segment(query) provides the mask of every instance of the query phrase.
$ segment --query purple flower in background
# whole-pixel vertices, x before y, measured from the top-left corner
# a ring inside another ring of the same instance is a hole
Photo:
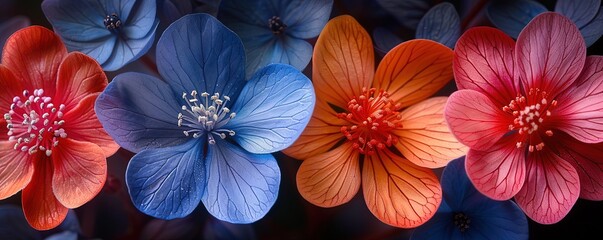
[[[245,80],[245,58],[243,45],[237,35],[209,14],[189,14],[176,21],[165,30],[157,44],[157,68],[163,80],[152,76],[133,72],[121,74],[114,78],[97,100],[95,109],[100,120],[107,131],[123,148],[136,153],[129,163],[126,172],[126,183],[133,203],[141,211],[156,218],[171,219],[187,216],[202,202],[209,212],[218,219],[234,223],[251,223],[263,217],[273,205],[277,197],[281,174],[275,158],[270,154],[288,147],[297,139],[307,124],[314,108],[315,98],[311,81],[299,71],[286,64],[273,64],[261,69],[249,80]]]
[[[259,0],[255,1],[243,0],[223,0],[219,9],[218,18],[227,26],[239,35],[244,45],[247,58],[246,69],[246,78],[250,76],[259,69],[271,63],[280,63],[289,64],[299,70],[304,70],[310,61],[313,50],[312,46],[306,39],[316,38],[330,17],[333,0]]]
[[[465,156],[449,162],[442,172],[441,181],[443,193],[443,200],[436,214],[425,224],[415,229],[411,238],[412,240],[431,239],[486,239],[490,238],[515,240],[522,239],[528,239],[528,221],[520,208],[512,200],[500,201],[493,200],[481,194],[472,184],[467,176],[465,169]]]
[[[18,30],[22,28],[24,28],[31,25],[30,20],[28,17],[24,16],[16,16],[4,21],[0,22],[0,58],[2,54],[1,48],[2,49],[8,37]]]
[[[106,71],[114,71],[139,58],[147,52],[153,44],[158,21],[156,17],[156,0],[106,0],[102,1],[90,0],[44,0],[42,4],[42,10],[56,32],[63,40],[69,51],[80,51],[97,60]]]

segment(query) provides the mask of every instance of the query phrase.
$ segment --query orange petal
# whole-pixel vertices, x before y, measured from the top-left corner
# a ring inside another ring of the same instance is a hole
[[[386,150],[370,156],[364,162],[362,181],[363,194],[367,205],[371,212],[380,220],[385,223],[396,227],[407,228],[414,228],[424,223],[433,216],[441,203],[442,195],[442,190],[436,175],[429,169],[418,167],[407,160],[391,152]]]
[[[34,169],[32,162],[27,153],[13,149],[14,143],[13,141],[0,141],[0,199],[5,199],[15,194],[23,189],[30,181],[32,177]]]
[[[106,133],[100,122],[97,118],[94,109],[94,104],[96,99],[100,93],[95,93],[84,98],[72,109],[68,109],[63,118],[66,122],[63,126],[69,138],[80,141],[85,141],[93,143],[101,147],[106,157],[113,155],[119,148],[119,144],[115,143],[111,136]]]
[[[22,196],[22,205],[25,216],[30,225],[37,230],[48,230],[57,227],[65,218],[69,209],[65,207],[56,199],[51,186],[52,182],[53,169],[51,160],[41,153],[36,156],[41,158],[34,161],[35,169],[35,173],[32,178],[30,183],[23,189]]]
[[[74,108],[83,98],[92,93],[100,92],[104,90],[108,83],[107,77],[98,63],[93,59],[84,54],[77,52],[72,52],[64,59],[59,68],[57,83],[56,82],[57,91],[55,95],[55,102],[65,104],[68,110]]]
[[[53,148],[52,157],[52,161],[54,165],[54,172],[52,182],[52,188],[56,197],[62,205],[68,208],[76,208],[89,201],[100,192],[105,182],[107,173],[107,163],[102,149],[93,143],[78,141],[68,138],[62,140],[58,146]]]
[[[331,19],[326,25],[319,36],[314,49],[312,70],[313,81],[318,99],[325,101],[340,107],[345,108],[350,100],[355,96],[359,96],[363,87],[370,87],[373,79],[374,71],[374,52],[371,39],[365,29],[352,17],[348,15],[343,15]]]
[[[408,108],[401,113],[402,128],[392,132],[399,137],[399,141],[395,146],[401,153],[413,163],[422,167],[433,168],[443,167],[450,161],[466,154],[469,148],[458,141],[450,131],[443,115],[447,97],[434,97],[423,101]]]
[[[325,207],[334,207],[348,202],[355,196],[360,187],[360,181],[359,152],[353,148],[351,143],[346,143],[328,152],[309,158],[302,163],[297,173],[297,186],[300,193],[306,200],[318,206]]]
[[[453,51],[449,48],[439,43],[430,40],[422,39],[418,39],[405,42],[390,50],[382,60],[377,69],[375,77],[374,86],[377,89],[385,90],[392,96],[389,98],[405,107],[421,101],[427,98],[435,93],[447,84],[453,77],[452,65]]]
[[[55,33],[48,29],[40,26],[30,26],[15,32],[6,42],[3,51],[1,63],[11,69],[17,78],[23,80],[24,87],[27,87],[30,91],[37,88],[43,88],[46,96],[53,96],[55,92],[55,87],[58,69],[60,64],[67,54],[67,50],[61,40]]]

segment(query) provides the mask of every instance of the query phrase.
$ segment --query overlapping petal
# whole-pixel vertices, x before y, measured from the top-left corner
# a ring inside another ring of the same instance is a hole
[[[593,45],[603,34],[603,6],[599,8],[598,13],[588,24],[580,28],[580,31],[584,38],[587,47],[589,47]]]
[[[301,39],[309,39],[318,36],[321,31],[329,19],[332,10],[333,0],[294,0],[286,2],[278,1],[273,1],[284,5],[282,8],[283,14],[282,18],[284,23],[287,24],[286,32],[293,37]]]
[[[30,19],[26,16],[19,15],[13,17],[8,20],[6,20],[0,24],[0,48],[3,48],[7,39],[15,32],[20,29],[28,26],[32,24],[31,23]],[[3,53],[0,53],[0,58],[2,54]]]
[[[499,29],[500,29],[513,38],[517,38],[524,27],[536,16],[541,13],[548,11],[546,7],[537,1],[529,0],[512,0],[510,1],[494,1],[489,4],[487,8],[487,15],[491,22]]]
[[[33,159],[25,152],[17,151],[13,149],[14,143],[7,141],[0,141],[0,199],[5,199],[15,194],[24,188],[29,183],[32,178],[34,171]]]
[[[11,70],[4,66],[0,64],[0,78],[3,81],[0,81],[0,89],[3,89],[0,92],[0,114],[4,115],[4,114],[9,112],[11,104],[13,103],[13,98],[16,96],[22,96],[22,92],[24,89],[22,86],[21,81],[13,74]],[[7,136],[8,128],[4,127],[0,127],[0,136]],[[6,121],[3,116],[0,120],[0,126],[6,126]]]
[[[419,22],[422,16],[429,10],[430,6],[428,1],[422,0],[377,0],[377,3],[381,5],[384,9],[397,19],[399,23],[406,27],[410,29],[416,29]]]
[[[46,157],[40,151],[34,164],[35,167],[33,176],[30,183],[22,190],[22,205],[23,211],[27,220],[32,227],[38,230],[48,230],[57,227],[65,218],[69,209],[62,205],[56,198],[52,188],[53,171],[52,160]]]
[[[56,87],[57,91],[54,98],[55,102],[64,104],[67,109],[72,109],[85,97],[91,94],[98,93],[105,89],[108,83],[107,77],[106,76],[102,69],[95,60],[79,52],[73,52],[68,54],[59,67],[58,76]]]
[[[277,38],[262,36],[262,40],[256,38],[252,41],[245,42],[247,60],[246,76],[250,77],[262,68],[270,64],[279,63],[289,64],[299,70],[303,70],[308,64],[312,56],[312,45],[308,42],[306,40],[288,37]]]
[[[436,5],[426,12],[418,24],[417,29],[415,34],[416,38],[428,39],[436,41],[450,48],[454,48],[455,45],[458,39],[461,35],[461,27],[460,18],[453,4],[447,2],[443,2]]]
[[[578,28],[580,28],[590,23],[597,14],[601,5],[601,0],[584,0],[580,1],[564,0],[557,0],[556,2],[554,11],[562,14],[567,17],[575,23]]]

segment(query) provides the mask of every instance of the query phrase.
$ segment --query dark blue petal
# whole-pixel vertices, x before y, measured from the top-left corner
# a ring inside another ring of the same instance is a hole
[[[170,147],[144,150],[135,155],[130,161],[126,170],[126,181],[129,193],[135,206],[144,213],[157,218],[168,219],[180,218],[189,215],[198,205],[203,194],[206,182],[205,167],[202,155],[203,144],[197,139],[193,139],[183,144]]]
[[[293,0],[291,1],[273,1],[276,2],[283,2],[287,3],[284,7],[280,16],[283,21],[283,23],[287,25],[285,32],[291,36],[302,39],[307,39],[316,37],[323,29],[329,19],[332,10],[333,0]]]
[[[22,209],[14,205],[6,204],[0,206],[0,235],[4,239],[42,239],[41,234],[30,226],[26,220]]]
[[[275,158],[269,154],[252,154],[237,146],[220,139],[216,139],[216,144],[208,145],[208,156],[206,160],[207,176],[207,188],[202,200],[209,213],[219,219],[233,223],[251,223],[260,219],[270,210],[277,198],[281,175]]]
[[[98,98],[95,105],[95,111],[104,128],[115,140],[122,147],[133,152],[138,152],[144,149],[170,146],[183,143],[186,139],[182,131],[177,125],[177,117],[180,110],[180,105],[166,83],[154,77],[138,73],[123,73],[114,78]]]
[[[156,5],[155,1],[144,1],[138,0],[131,10],[128,19],[124,18],[123,30],[123,36],[127,39],[142,39],[148,36],[150,31],[154,31],[158,24],[158,20],[156,18]],[[134,2],[132,1],[126,1],[129,2]]]
[[[53,234],[43,239],[46,240],[76,240],[78,239],[78,235],[76,232],[68,231],[65,231],[54,234]]]
[[[376,50],[380,52],[383,56],[393,48],[399,44],[403,42],[403,40],[388,29],[381,27],[377,27],[373,32],[373,37]]]
[[[441,181],[442,190],[443,194],[443,198],[452,209],[457,210],[463,209],[464,206],[469,206],[465,201],[471,201],[471,198],[476,197],[480,200],[486,197],[478,192],[472,184],[467,176],[465,169],[465,157],[463,156],[448,163],[442,172]]]
[[[147,35],[139,39],[126,39],[122,37],[118,38],[118,39],[109,58],[101,64],[104,70],[109,71],[114,71],[119,69],[125,65],[139,58],[143,55],[147,53],[150,48],[153,44],[155,39],[155,31],[158,25],[158,20],[153,25],[151,30],[147,32]],[[135,29],[124,27],[124,29],[132,32],[136,30]]]
[[[157,0],[157,14],[160,23],[158,31],[162,32],[172,23],[181,17],[185,15],[193,12],[193,1],[169,0]]]
[[[217,15],[221,0],[195,0],[194,12],[203,13],[207,13],[215,17]]]
[[[244,71],[245,59],[243,46],[237,35],[226,27],[212,16],[204,13],[186,15],[175,22],[167,28],[159,40],[157,47],[157,63],[159,72],[169,84],[175,94],[181,95],[185,92],[190,93],[193,89],[200,93],[205,92],[212,94],[216,92],[230,97],[234,100],[239,93],[245,82]]]
[[[80,233],[81,229],[78,218],[75,211],[72,209],[70,209],[65,219],[56,229],[62,231],[66,231],[76,233]]]
[[[398,22],[407,28],[415,30],[420,20],[429,9],[431,0],[377,0],[378,3],[388,12],[398,20]]]
[[[451,48],[453,48],[461,34],[460,18],[454,6],[448,2],[443,2],[431,8],[419,22],[416,32],[416,38],[430,39],[438,42]]]
[[[14,17],[9,19],[5,21],[0,24],[0,49],[3,47],[6,41],[13,33],[22,28],[24,28],[30,25],[31,23],[29,18],[25,16],[16,16]],[[2,52],[0,50],[0,58],[1,56]]]
[[[555,7],[555,12],[561,13],[572,20],[580,29],[587,24],[596,16],[599,11],[599,7],[601,7],[601,0],[578,0],[580,1],[572,0],[557,0]]]
[[[509,1],[493,1],[487,8],[487,15],[491,22],[497,27],[513,38],[517,38],[522,29],[527,25],[527,23],[537,15],[548,10],[545,6],[535,1],[529,0],[513,0]]]
[[[218,17],[224,24],[238,33],[238,31],[232,28],[231,25],[236,24],[250,24],[268,30],[272,34],[268,26],[268,20],[274,16],[280,16],[280,3],[273,4],[272,0],[248,1],[250,0],[227,0],[222,2],[219,8]]]
[[[598,13],[593,20],[581,28],[580,31],[584,38],[587,46],[590,46],[594,44],[603,34],[603,7],[600,7]]]
[[[497,201],[488,199],[489,204],[479,208],[481,210],[468,212],[469,217],[471,220],[470,227],[466,232],[467,239],[481,239],[486,238],[489,236],[497,236],[497,239],[510,240],[515,240],[528,239],[529,236],[528,221],[522,210],[513,202],[509,200],[505,201]],[[471,206],[467,208],[473,209]]]
[[[428,221],[414,230],[410,239],[413,240],[430,240],[437,239],[441,240],[450,239],[464,239],[462,238],[454,238],[454,236],[459,236],[460,230],[454,225],[453,218],[453,212],[446,212],[438,210],[438,212]],[[446,204],[443,201],[442,204]]]
[[[51,24],[55,32],[59,35],[66,41],[81,42],[88,42],[106,38],[111,35],[111,32],[105,28],[103,21],[107,13],[103,6],[97,1],[65,0],[44,0],[41,5],[44,14]]]
[[[282,150],[292,144],[299,136],[308,123],[313,111],[315,100],[314,90],[311,81],[302,73],[287,64],[272,64],[257,72],[248,82],[243,89],[237,101],[232,109],[237,115],[225,127],[235,131],[234,139],[246,150],[253,153],[270,153]]]

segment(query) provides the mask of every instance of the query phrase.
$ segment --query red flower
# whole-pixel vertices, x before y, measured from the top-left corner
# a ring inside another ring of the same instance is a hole
[[[94,112],[94,101],[107,84],[107,78],[98,63],[90,57],[78,52],[68,53],[60,38],[48,29],[33,25],[16,32],[8,39],[4,48],[0,70],[0,111],[4,116],[0,121],[0,136],[0,199],[5,199],[22,190],[22,205],[27,221],[37,230],[44,230],[56,227],[65,219],[68,208],[77,208],[90,200],[100,191],[106,180],[106,158],[116,152],[119,147],[103,129]]]

